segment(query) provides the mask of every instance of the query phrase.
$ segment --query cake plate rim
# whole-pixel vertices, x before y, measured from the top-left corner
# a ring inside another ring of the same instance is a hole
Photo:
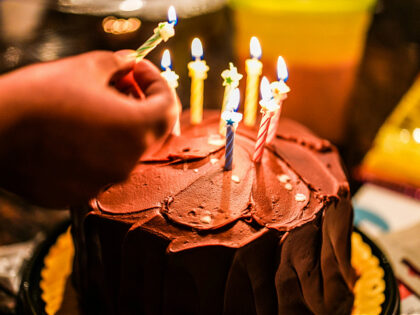
[[[16,306],[16,314],[47,315],[45,308],[46,304],[41,298],[42,290],[40,287],[41,275],[44,265],[44,259],[48,254],[50,249],[56,242],[59,237],[67,231],[71,224],[69,220],[60,224],[47,236],[43,242],[39,244],[30,260],[27,261],[22,270],[22,278]],[[379,259],[379,265],[384,271],[384,278],[386,285],[385,292],[385,302],[381,305],[382,309],[381,315],[395,315],[399,314],[400,304],[400,298],[396,279],[389,261],[385,255],[375,243],[365,234],[356,227],[352,230],[359,234],[364,242],[368,244],[371,249],[373,255]]]

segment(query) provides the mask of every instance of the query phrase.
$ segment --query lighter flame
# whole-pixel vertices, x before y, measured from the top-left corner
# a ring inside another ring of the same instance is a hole
[[[201,59],[203,55],[203,51],[202,44],[199,38],[194,38],[194,39],[191,46],[191,52],[193,57],[197,59]]]
[[[161,65],[162,69],[167,70],[165,69],[171,68],[171,58],[170,53],[168,49],[166,49],[163,54],[162,57],[161,61]]]
[[[267,78],[267,77],[264,76],[261,81],[260,87],[261,95],[263,100],[270,100],[273,96],[271,91],[270,84]]]
[[[259,41],[257,37],[253,36],[250,41],[250,54],[252,58],[255,58],[260,59],[262,54],[261,46]]]
[[[226,110],[231,111],[237,111],[240,101],[240,93],[239,88],[235,88],[231,93],[226,107]]]
[[[287,67],[285,61],[282,56],[280,56],[278,57],[277,68],[277,72],[278,80],[281,81],[281,80],[285,82],[287,81],[288,77],[289,76]]]
[[[177,16],[176,11],[174,7],[175,6],[170,6],[168,10],[168,21],[169,23],[173,23],[175,26],[177,23]]]

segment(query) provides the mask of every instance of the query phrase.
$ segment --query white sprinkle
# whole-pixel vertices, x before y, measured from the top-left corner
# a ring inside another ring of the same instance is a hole
[[[232,180],[232,181],[236,182],[234,183],[239,183],[240,182],[240,178],[238,176],[234,175],[233,174],[231,178]]]
[[[291,179],[288,175],[284,174],[280,175],[278,175],[277,178],[280,182],[285,183],[289,182]]]
[[[212,219],[211,220],[211,216],[207,215],[204,216],[200,218],[202,219],[200,219],[202,223],[209,224],[210,224]]]
[[[214,165],[215,164],[220,160],[216,158],[211,158],[210,161],[210,163]]]
[[[290,183],[286,183],[285,185],[285,189],[290,191],[294,188],[293,187]]]
[[[299,193],[295,195],[295,200],[299,202],[302,202],[306,200],[306,196],[303,194]]]
[[[198,173],[198,169],[196,169],[192,170],[196,173]]]
[[[214,145],[216,146],[220,146],[225,144],[225,139],[220,136],[221,135],[215,134],[214,135],[210,135],[208,139],[208,144]]]

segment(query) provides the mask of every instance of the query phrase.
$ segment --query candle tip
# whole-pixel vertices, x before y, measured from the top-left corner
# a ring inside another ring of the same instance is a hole
[[[287,81],[289,76],[287,66],[285,61],[283,57],[281,56],[278,57],[277,66],[277,72],[278,80],[286,82]]]
[[[172,67],[171,58],[170,53],[168,49],[165,49],[165,51],[163,53],[161,61],[161,66],[162,70],[171,69]]]
[[[202,44],[199,38],[194,38],[192,42],[191,49],[192,56],[195,58],[197,58],[201,59],[203,55],[203,49]]]
[[[270,84],[266,76],[263,76],[261,80],[260,88],[261,92],[262,99],[267,100],[271,99],[273,97],[272,94]]]
[[[262,51],[260,43],[257,37],[253,36],[250,41],[250,54],[252,58],[255,58],[260,59],[262,54]]]
[[[231,91],[226,108],[227,111],[235,111],[235,113],[238,109],[240,100],[240,93],[239,88],[236,88]]]
[[[175,25],[177,24],[178,20],[176,12],[175,7],[171,5],[168,10],[168,22]]]

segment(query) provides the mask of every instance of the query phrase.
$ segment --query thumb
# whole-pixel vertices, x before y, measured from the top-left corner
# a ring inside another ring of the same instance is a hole
[[[116,53],[108,51],[92,51],[78,56],[79,60],[84,61],[82,66],[93,71],[88,72],[92,74],[96,77],[95,81],[107,85],[126,74],[134,67],[135,63],[135,59],[131,57],[130,53],[127,51],[120,51]]]
[[[113,85],[114,85],[123,79],[123,77],[127,75],[134,67],[135,66],[135,62],[136,56],[135,58],[134,50],[124,49],[126,50],[120,50],[115,52],[114,55],[117,59],[118,60],[117,65],[117,69],[115,69],[113,73],[112,71],[112,76],[109,83]]]
[[[134,68],[136,56],[135,55],[135,51],[126,49],[127,50],[122,50],[115,52],[115,55],[122,60],[123,63],[127,63],[129,68],[128,72],[123,71],[119,71],[113,75],[109,84],[113,85],[121,92],[128,95],[132,95],[137,98],[143,98],[144,95],[134,78],[132,69]]]

